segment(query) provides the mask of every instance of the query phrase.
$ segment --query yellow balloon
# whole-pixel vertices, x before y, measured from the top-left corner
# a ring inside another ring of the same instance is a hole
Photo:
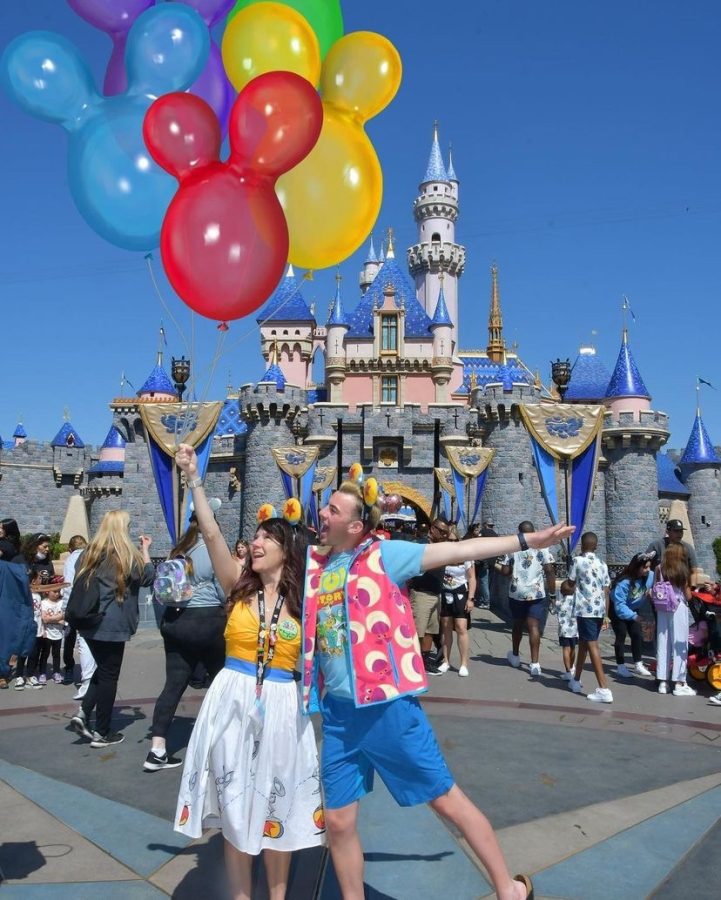
[[[289,261],[302,268],[319,269],[336,264],[351,255],[363,242],[374,226],[381,207],[383,182],[381,167],[372,144],[364,130],[364,123],[390,103],[400,85],[402,70],[400,57],[394,46],[383,36],[368,32],[357,32],[345,36],[335,43],[326,57],[321,74],[324,114],[322,131],[316,146],[302,162],[279,180],[276,190],[285,212],[290,238]]]
[[[318,86],[321,70],[320,49],[316,35],[306,19],[293,8],[282,3],[260,2],[247,7],[235,15],[229,22],[223,35],[221,50],[225,72],[236,90],[240,91],[252,79],[264,73],[275,71],[290,71],[305,78],[314,85]]]

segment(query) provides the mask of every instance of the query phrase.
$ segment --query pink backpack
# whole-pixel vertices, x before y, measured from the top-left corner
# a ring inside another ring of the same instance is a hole
[[[657,577],[650,591],[652,601],[655,608],[658,612],[663,612],[674,613],[678,607],[680,602],[678,592],[670,582],[664,580],[659,566],[656,571]]]

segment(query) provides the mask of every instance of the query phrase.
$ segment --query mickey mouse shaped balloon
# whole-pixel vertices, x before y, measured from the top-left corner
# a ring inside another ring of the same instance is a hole
[[[51,32],[28,32],[10,43],[0,62],[0,74],[8,92],[22,108],[39,118],[62,125],[69,132],[68,157],[68,178],[72,196],[81,215],[101,237],[127,250],[149,250],[158,246],[163,217],[174,191],[174,181],[151,160],[144,145],[142,130],[144,115],[155,98],[169,91],[184,90],[197,78],[206,61],[209,45],[208,29],[197,12],[184,5],[166,2],[140,15],[128,37],[126,60],[129,86],[126,93],[108,99],[97,95],[90,71],[73,44]]]
[[[316,147],[300,165],[279,180],[278,194],[286,214],[290,235],[289,262],[310,269],[322,268],[343,261],[360,246],[372,229],[380,210],[382,198],[382,170],[372,144],[364,130],[364,123],[384,109],[392,100],[400,84],[402,70],[400,56],[391,42],[381,35],[369,32],[358,32],[347,35],[334,43],[323,62],[320,85],[324,110],[323,129]]]
[[[306,79],[288,71],[269,72],[252,80],[237,97],[229,121],[230,156],[227,162],[220,162],[220,124],[209,106],[194,95],[174,93],[159,98],[147,113],[144,130],[146,143],[156,162],[176,177],[181,184],[167,211],[161,233],[161,253],[165,272],[178,295],[196,312],[221,322],[243,316],[258,308],[273,291],[283,274],[288,254],[288,227],[275,191],[277,177],[297,165],[315,145],[322,125],[322,104],[314,88]]]
[[[125,51],[128,32],[136,20],[142,13],[156,4],[156,0],[67,0],[71,8],[82,18],[96,28],[107,33],[113,43],[113,49],[106,71],[103,90],[109,96],[124,92],[127,87],[125,64]],[[208,102],[218,116],[225,131],[234,94],[225,73],[219,48],[211,39],[210,52],[205,67],[197,80],[190,86],[190,91]],[[221,21],[233,4],[235,0],[179,0],[197,11],[210,29]]]

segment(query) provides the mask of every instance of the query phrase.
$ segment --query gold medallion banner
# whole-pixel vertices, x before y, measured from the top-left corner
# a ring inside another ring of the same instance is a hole
[[[442,490],[447,492],[449,495],[454,496],[455,488],[452,477],[451,469],[435,467],[434,470],[440,486]]]
[[[284,448],[273,448],[271,451],[276,462],[281,471],[290,476],[296,478],[302,478],[317,459],[319,452],[318,447],[293,446]],[[319,490],[314,485],[312,490]]]
[[[531,436],[536,439],[543,449],[557,459],[575,459],[597,439],[603,426],[604,407],[596,405],[543,403],[519,406],[524,423]]]
[[[139,410],[144,427],[154,442],[168,455],[174,457],[180,443],[185,443],[197,448],[214,430],[222,409],[222,402],[209,402],[207,403],[173,403],[139,404]]]
[[[322,492],[332,485],[336,478],[337,471],[337,467],[317,467],[315,473],[312,488],[313,492]]]
[[[479,476],[489,465],[495,454],[495,449],[470,446],[464,447],[447,446],[445,452],[449,461],[454,470],[465,478],[474,478]]]

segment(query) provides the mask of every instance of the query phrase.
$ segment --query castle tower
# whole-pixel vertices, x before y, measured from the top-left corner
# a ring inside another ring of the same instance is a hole
[[[138,399],[148,402],[177,402],[178,398],[178,393],[166,371],[163,367],[163,355],[162,351],[158,351],[156,364],[150,374],[137,393]]]
[[[375,278],[382,264],[383,260],[376,255],[373,238],[371,235],[368,253],[359,277],[359,284],[361,289],[361,293],[364,294]]]
[[[23,422],[19,422],[15,429],[13,433],[13,439],[15,448],[22,445],[22,444],[26,443],[28,436],[27,432],[22,423]]]
[[[445,299],[443,285],[444,277],[441,273],[441,285],[435,308],[434,315],[430,326],[433,336],[433,353],[431,370],[433,382],[435,389],[435,403],[449,403],[448,386],[453,370],[452,352],[453,334],[453,323],[449,315]]]
[[[502,363],[505,359],[505,343],[503,337],[503,325],[498,286],[498,269],[495,263],[491,267],[492,284],[491,289],[491,297],[488,327],[489,338],[487,348],[488,358],[495,363]]]
[[[63,479],[71,478],[74,487],[78,487],[83,476],[86,457],[85,444],[70,422],[66,410],[64,423],[51,442],[53,450],[53,472],[57,486],[62,485]]]
[[[457,341],[458,313],[458,281],[465,267],[465,248],[456,243],[455,224],[458,217],[458,181],[453,170],[453,182],[443,162],[438,139],[437,122],[434,126],[434,135],[427,169],[419,188],[419,195],[414,202],[414,216],[418,226],[418,242],[407,250],[409,271],[415,280],[417,297],[428,315],[432,317],[434,313],[434,304],[440,292],[440,274],[444,273],[444,293],[449,316],[453,324],[453,343]]]
[[[700,407],[697,403],[696,414],[689,439],[680,462],[681,475],[690,495],[688,501],[688,516],[700,567],[708,574],[713,576],[717,569],[715,556],[712,545],[714,539],[718,536],[721,523],[721,460],[716,453],[702,419]]]
[[[644,551],[649,542],[658,536],[660,530],[656,454],[669,438],[667,415],[651,409],[651,398],[631,353],[627,331],[624,326],[620,352],[607,389],[605,401],[608,406],[602,436],[603,455],[608,464],[604,482],[605,492],[607,539],[607,561],[613,565],[626,564],[636,552]]]
[[[336,293],[330,309],[327,325],[325,376],[328,387],[328,401],[332,403],[342,403],[343,385],[345,381],[347,356],[345,345],[345,336],[350,326],[342,302],[340,286],[342,278],[338,273],[336,277]],[[371,240],[371,251],[373,247]]]
[[[302,296],[292,266],[289,266],[285,277],[262,309],[257,321],[261,334],[261,353],[266,360],[270,360],[271,348],[275,348],[277,355],[277,364],[282,371],[286,381],[305,389],[310,382],[314,345],[315,317]]]

